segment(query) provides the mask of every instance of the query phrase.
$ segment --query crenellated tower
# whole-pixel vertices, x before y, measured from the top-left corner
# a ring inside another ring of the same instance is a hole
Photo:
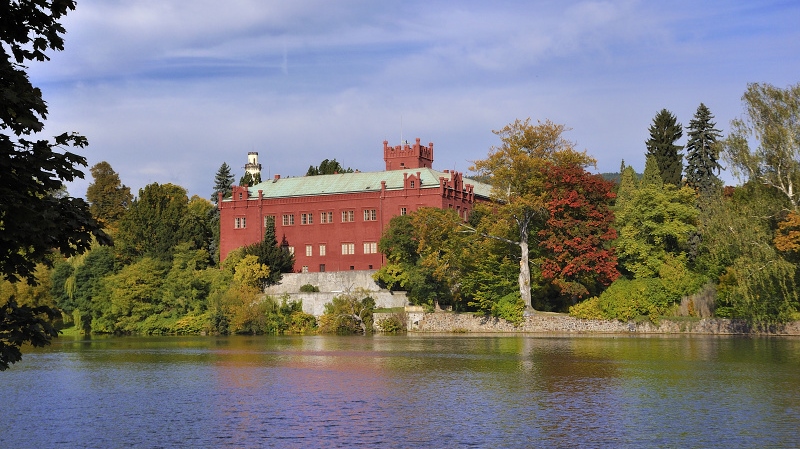
[[[384,141],[384,158],[387,171],[392,170],[398,170],[414,168],[432,168],[433,158],[433,142],[429,143],[427,147],[420,144],[420,138],[416,138],[414,146],[408,144],[408,142],[393,147],[389,146],[388,141]]]

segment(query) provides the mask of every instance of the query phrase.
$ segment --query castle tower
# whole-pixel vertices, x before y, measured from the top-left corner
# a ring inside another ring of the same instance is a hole
[[[433,143],[429,143],[427,147],[420,144],[420,138],[416,138],[415,144],[412,146],[406,142],[401,145],[390,147],[388,141],[384,141],[384,158],[386,165],[386,170],[398,170],[414,168],[432,168],[433,158]]]
[[[262,167],[260,163],[258,163],[258,152],[248,152],[248,162],[244,168],[246,173],[249,173],[253,179],[260,179],[261,169]]]

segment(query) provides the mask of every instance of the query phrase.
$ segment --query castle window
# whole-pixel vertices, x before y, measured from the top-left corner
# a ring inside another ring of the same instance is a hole
[[[411,189],[415,188],[415,181],[413,180],[411,181],[410,182],[410,188],[413,188]]]
[[[302,213],[301,216],[301,225],[306,225],[313,224],[313,214],[309,213]]]
[[[364,254],[372,254],[377,253],[377,243],[375,242],[364,242],[363,244]]]
[[[275,216],[270,215],[266,215],[265,217],[264,215],[264,227],[267,228],[274,226],[275,222]]]
[[[407,213],[407,208],[405,207],[401,207],[400,210],[400,215],[406,215]]]
[[[334,212],[331,211],[327,212],[321,212],[320,217],[320,221],[322,224],[333,223],[333,213]]]
[[[308,273],[309,269],[308,271],[308,266],[302,266],[302,273]]]
[[[235,229],[242,229],[246,227],[246,218],[244,217],[236,217],[235,220]]]
[[[306,256],[310,257],[313,256],[313,245],[306,245]]]
[[[364,221],[376,221],[377,219],[377,214],[375,209],[371,209],[369,210],[364,210]]]
[[[320,244],[319,247],[319,255],[321,256],[325,256],[326,254],[326,245],[324,244]]]
[[[354,243],[342,243],[342,255],[351,255],[355,254],[354,249]]]
[[[294,225],[294,215],[292,214],[283,214],[282,218],[282,222],[284,226],[287,226]]]
[[[354,220],[354,212],[355,211],[352,210],[348,211],[342,211],[342,222],[353,222]]]
[[[293,255],[295,254],[295,248],[293,246],[289,246],[287,247],[290,254]]]
[[[325,264],[320,264],[319,267],[319,271],[321,272],[325,272]]]

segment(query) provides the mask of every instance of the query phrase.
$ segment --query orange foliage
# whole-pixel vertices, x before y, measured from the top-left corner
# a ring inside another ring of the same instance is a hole
[[[775,248],[783,252],[797,252],[800,248],[800,214],[793,212],[789,212],[785,220],[779,223],[777,233],[774,239]]]

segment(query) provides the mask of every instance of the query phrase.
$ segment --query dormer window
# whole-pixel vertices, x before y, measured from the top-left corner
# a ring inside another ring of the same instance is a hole
[[[411,181],[410,182],[410,188],[415,188],[415,181],[413,180]]]

